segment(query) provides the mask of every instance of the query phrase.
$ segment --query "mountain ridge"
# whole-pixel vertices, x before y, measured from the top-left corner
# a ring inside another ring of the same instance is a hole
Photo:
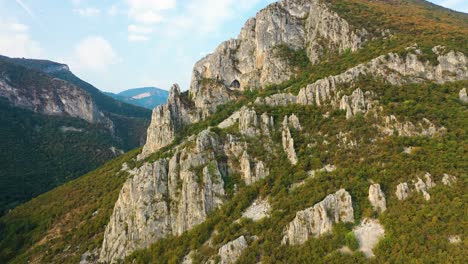
[[[169,93],[168,91],[155,87],[143,87],[137,88],[128,89],[124,91],[117,93],[118,94],[106,92],[106,94],[120,101],[126,102],[135,105],[139,106],[144,107],[151,110],[157,106],[165,103],[168,97]]]
[[[446,10],[436,8],[421,1],[307,0],[285,0],[264,9],[246,23],[240,39],[222,43],[215,52],[195,65],[190,90],[182,94],[177,84],[172,87],[167,104],[155,108],[145,146],[107,168],[114,177],[123,176],[112,192],[115,196],[102,205],[107,215],[99,217],[99,228],[90,215],[100,206],[75,215],[70,221],[82,224],[77,232],[65,227],[57,237],[37,246],[28,233],[20,232],[30,242],[12,262],[34,258],[47,262],[67,260],[114,263],[120,261],[128,263],[339,263],[412,262],[466,262],[464,248],[466,233],[459,224],[467,220],[463,208],[466,198],[466,162],[463,158],[467,123],[465,97],[468,78],[467,47],[459,44],[466,42],[466,14],[459,20]],[[25,226],[13,222],[40,214],[26,204],[0,221],[9,231],[3,245],[12,240],[13,234]],[[63,225],[59,215],[51,226],[42,226],[45,231],[32,228],[41,239]],[[367,33],[365,43],[356,42],[357,30]],[[253,218],[248,212],[250,208],[261,208],[261,213]],[[64,187],[36,200],[41,204]],[[305,34],[309,24],[321,34]],[[265,50],[257,49],[261,43],[262,38],[268,39]],[[78,244],[87,248],[63,250]],[[50,210],[62,210],[59,206],[49,205]],[[53,253],[43,253],[44,248],[52,249]],[[63,237],[74,237],[69,244]],[[312,46],[302,45],[305,38]]]

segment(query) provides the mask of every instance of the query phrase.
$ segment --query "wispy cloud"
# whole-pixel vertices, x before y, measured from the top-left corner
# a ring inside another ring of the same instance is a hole
[[[70,64],[76,66],[77,68],[97,72],[103,72],[107,71],[110,66],[116,64],[121,61],[120,57],[117,54],[110,43],[107,40],[100,36],[91,36],[86,38],[79,42],[75,48],[74,57],[70,60]]]
[[[78,13],[81,16],[88,17],[99,16],[101,14],[101,10],[100,10],[96,8],[89,7],[85,8],[82,8],[74,9],[74,12]]]
[[[27,5],[21,0],[15,0],[18,5],[27,13],[32,17],[34,18],[35,16],[31,9],[30,9],[28,5]]]
[[[30,35],[29,28],[27,25],[20,23],[8,21],[4,21],[0,19],[0,54],[1,54],[13,57],[20,57],[37,58],[42,55],[42,50],[38,42],[32,39]]]
[[[151,0],[125,0],[129,8],[129,17],[136,21],[148,24],[152,24],[160,22],[164,19],[163,18],[160,12],[166,10],[172,9],[176,7],[176,0],[157,0],[159,1]]]

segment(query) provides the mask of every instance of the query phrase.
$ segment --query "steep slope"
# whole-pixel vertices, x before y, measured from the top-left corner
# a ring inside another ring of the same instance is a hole
[[[82,89],[89,93],[99,108],[104,112],[127,117],[147,118],[149,116],[149,112],[145,109],[128,104],[120,102],[108,96],[92,85],[82,80],[72,73],[67,65],[47,60],[39,60],[19,58],[9,58],[2,55],[0,58],[19,65],[42,72],[51,76],[57,77]]]
[[[117,94],[109,93],[105,93],[117,100],[142,107],[153,110],[156,106],[166,103],[169,93],[165,90],[160,89],[155,87],[145,87],[141,88],[135,88],[126,90]]]
[[[36,236],[24,235],[32,242],[25,246],[5,248],[2,253],[12,264],[31,259],[40,262],[69,262],[82,257],[83,262],[174,263],[406,263],[414,262],[467,263],[464,223],[468,220],[465,212],[467,169],[466,150],[468,61],[468,15],[439,8],[422,1],[308,0],[285,0],[268,6],[248,21],[238,38],[227,42],[195,65],[190,90],[182,94],[178,85],[173,86],[167,103],[154,109],[146,143],[139,155],[121,164],[121,171],[128,173],[118,196],[113,197],[114,207],[107,224],[96,230],[96,238],[81,241],[79,249],[63,235],[47,241],[52,244],[67,245],[66,250],[58,249],[53,259],[36,244],[53,230],[52,225],[42,230],[36,229]],[[31,216],[15,210],[0,220],[6,229]],[[10,245],[14,235],[2,240],[3,245]],[[96,223],[91,219],[82,224],[91,227]],[[71,236],[81,233],[65,227]],[[25,225],[13,229],[20,234]]]
[[[32,66],[35,62],[43,71],[36,70],[14,63],[15,59],[0,57],[0,106],[2,110],[0,117],[0,128],[1,134],[0,145],[2,149],[0,179],[1,183],[0,214],[29,199],[100,166],[106,161],[126,151],[140,146],[145,135],[147,120],[139,117],[124,116],[102,111],[93,97],[85,90],[64,80],[49,75],[45,72],[68,71],[67,66],[45,61],[29,61]]]

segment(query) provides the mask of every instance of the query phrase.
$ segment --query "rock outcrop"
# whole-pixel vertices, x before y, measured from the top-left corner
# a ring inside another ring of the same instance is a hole
[[[310,105],[322,106],[326,104],[330,105],[336,109],[343,109],[347,111],[347,118],[352,117],[356,113],[360,112],[364,114],[377,103],[372,100],[373,95],[358,88],[350,95],[345,95],[339,86],[350,86],[361,77],[370,76],[391,84],[396,85],[426,81],[433,81],[438,83],[442,83],[468,79],[467,57],[463,53],[451,51],[446,54],[438,54],[437,60],[439,64],[435,66],[418,58],[423,53],[416,48],[411,50],[405,57],[392,53],[375,58],[370,61],[351,68],[340,74],[321,79],[301,89],[296,97],[290,94],[276,94],[256,101],[257,104],[266,104],[272,106],[284,105],[287,101],[291,104]]]
[[[164,147],[172,143],[177,133],[185,126],[200,119],[200,118],[193,114],[190,103],[188,103],[186,98],[184,99],[180,91],[180,87],[176,84],[171,87],[169,98],[167,103],[156,107],[153,111],[151,123],[147,132],[147,139],[139,159],[144,158]]]
[[[218,252],[218,255],[220,258],[219,264],[228,264],[235,263],[242,253],[248,246],[247,242],[244,236],[241,236],[236,239],[232,241],[229,242],[221,247]]]
[[[251,157],[248,155],[247,151],[244,151],[241,158],[240,159],[240,163],[242,175],[244,181],[247,185],[251,185],[259,180],[264,178],[269,175],[269,172],[262,161],[254,160],[256,161],[251,161]]]
[[[453,186],[451,185],[457,182],[457,178],[455,176],[447,174],[444,174],[442,180],[443,184],[449,186]]]
[[[271,207],[267,199],[262,199],[264,200],[257,199],[246,209],[242,215],[242,217],[248,218],[254,221],[258,221],[264,218],[269,216],[271,209]]]
[[[324,200],[307,209],[297,212],[294,220],[287,225],[283,231],[284,235],[282,242],[284,244],[296,245],[305,243],[310,237],[317,237],[322,235],[331,231],[334,223],[343,222],[354,222],[354,212],[352,204],[352,199],[349,193],[345,189],[341,189],[334,194],[328,195]]]
[[[428,187],[424,181],[420,178],[418,176],[417,180],[418,179],[414,184],[416,191],[422,194],[425,200],[430,200],[430,195],[427,191]]]
[[[115,262],[137,249],[146,247],[157,240],[170,234],[178,235],[205,220],[209,212],[221,205],[225,198],[223,177],[226,176],[226,164],[216,161],[216,156],[224,155],[224,149],[223,142],[212,132],[204,130],[185,145],[176,150],[174,155],[170,158],[164,158],[151,163],[144,163],[124,185],[121,191],[109,223],[105,232],[100,261],[107,262]]]
[[[381,189],[380,184],[372,184],[369,189],[369,193],[368,198],[374,210],[380,213],[384,212],[387,209],[386,204],[386,199],[384,194]]]
[[[243,107],[239,112],[239,131],[244,135],[251,137],[261,135],[269,135],[269,131],[273,128],[274,122],[273,117],[269,117],[266,113],[263,114],[259,117],[255,111],[255,110],[247,108],[248,107]]]
[[[353,30],[349,24],[319,0],[306,1],[298,0],[285,0],[272,4],[259,12],[256,17],[248,20],[242,29],[238,37],[222,43],[215,51],[196,63],[193,72],[191,87],[191,94],[195,95],[205,88],[203,84],[204,80],[215,80],[232,89],[258,88],[266,84],[279,83],[289,79],[294,72],[288,62],[276,54],[277,47],[284,45],[293,50],[305,49],[311,62],[315,63],[319,61],[322,54],[325,50],[332,50],[338,52],[349,50],[355,51],[362,46],[368,34],[364,29]]]
[[[450,244],[458,244],[462,242],[462,240],[460,236],[461,235],[452,235],[448,237],[448,240]]]
[[[42,80],[28,84],[9,76],[14,73],[6,72],[0,72],[0,96],[5,98],[14,105],[23,108],[39,113],[49,115],[55,115],[68,116],[80,118],[92,123],[100,123],[113,130],[113,123],[99,110],[91,96],[86,91],[58,78],[53,78],[47,75],[38,72],[34,72],[36,80]]]
[[[294,139],[292,138],[291,131],[290,131],[287,117],[286,116],[283,122],[282,135],[282,144],[283,148],[286,153],[288,158],[292,165],[296,165],[298,161],[294,146]]]
[[[396,133],[400,136],[409,137],[419,136],[434,137],[444,134],[446,131],[446,127],[438,127],[424,117],[421,122],[417,123],[416,125],[409,121],[401,122],[393,115],[388,116],[384,116],[382,124],[376,127],[385,135],[392,135]]]
[[[370,92],[366,92],[366,94],[360,89],[358,88],[349,96],[344,95],[341,100],[340,103],[340,109],[342,110],[346,110],[346,118],[349,119],[355,116],[356,114],[361,113],[365,114],[366,113],[372,108],[372,103],[366,98],[369,98],[371,94]]]
[[[363,252],[367,257],[374,257],[373,248],[376,246],[380,239],[384,237],[385,231],[383,227],[378,220],[374,219],[363,219],[360,224],[360,225],[354,228],[353,231],[359,243],[359,250]]]
[[[459,97],[460,101],[464,103],[468,103],[468,97],[467,93],[466,88],[462,88],[464,89],[461,89],[459,93]]]
[[[407,183],[405,182],[397,185],[396,191],[395,193],[399,201],[400,200],[404,200],[408,198],[410,191],[410,190]]]

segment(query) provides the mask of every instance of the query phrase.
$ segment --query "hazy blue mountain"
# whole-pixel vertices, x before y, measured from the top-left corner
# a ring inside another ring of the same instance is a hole
[[[153,87],[144,87],[140,88],[135,88],[126,90],[121,92],[117,94],[111,93],[105,93],[117,100],[127,103],[142,107],[149,109],[153,109],[157,106],[166,102],[169,94],[168,91],[159,88]]]

